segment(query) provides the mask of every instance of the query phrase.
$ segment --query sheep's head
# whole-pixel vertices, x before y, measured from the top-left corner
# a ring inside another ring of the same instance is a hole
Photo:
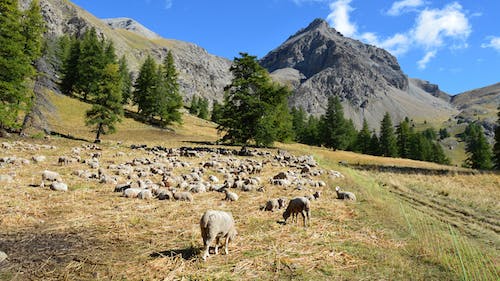
[[[340,191],[340,187],[338,186],[337,185],[335,189],[338,193]]]
[[[283,218],[285,221],[286,224],[286,220],[290,217],[290,212],[288,210],[285,210],[284,214],[283,212]]]

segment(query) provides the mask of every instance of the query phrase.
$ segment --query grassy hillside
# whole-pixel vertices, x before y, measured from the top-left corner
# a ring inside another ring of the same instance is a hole
[[[0,157],[15,156],[29,159],[36,155],[46,155],[46,162],[27,165],[0,165],[0,175],[15,174],[13,182],[0,181],[0,251],[7,252],[8,260],[0,263],[0,280],[170,280],[174,279],[197,280],[499,280],[500,176],[495,174],[463,174],[466,170],[411,160],[382,158],[295,144],[277,144],[278,148],[296,155],[313,155],[324,171],[335,170],[343,174],[344,178],[329,177],[326,173],[314,179],[326,181],[326,186],[301,190],[270,185],[267,180],[277,173],[291,168],[268,164],[259,176],[263,181],[265,192],[237,192],[241,198],[236,202],[223,201],[223,194],[215,192],[195,194],[193,203],[170,201],[127,199],[113,192],[114,185],[84,180],[71,173],[78,169],[91,169],[84,163],[73,163],[63,167],[57,164],[58,156],[70,154],[71,149],[88,143],[84,141],[53,137],[48,140],[23,138],[21,145],[13,139],[0,139],[15,146],[11,149],[2,149]],[[183,124],[167,131],[154,128],[125,117],[116,134],[103,137],[101,164],[104,169],[111,164],[120,164],[135,158],[154,157],[146,151],[128,149],[130,144],[162,145],[167,147],[196,146],[200,142],[211,142],[217,139],[215,125],[185,114]],[[229,248],[229,255],[211,255],[205,263],[198,257],[202,243],[198,224],[202,213],[208,209],[221,209],[233,212],[239,234]],[[280,225],[281,212],[262,212],[258,208],[271,198],[301,196],[316,190],[323,192],[320,199],[312,202],[311,226],[305,229],[299,224]],[[92,140],[94,136],[83,124],[83,113],[88,105],[63,96],[48,94],[58,110],[51,115],[51,125],[54,131],[80,139]],[[425,169],[452,169],[450,173],[441,176],[405,173],[404,169],[387,172],[363,171],[340,165],[339,161],[383,166],[410,167]],[[36,186],[44,169],[57,170],[69,186],[69,192],[61,193]],[[358,199],[355,203],[337,200],[334,188],[338,185],[355,193]],[[55,145],[56,149],[25,150],[20,148],[28,143]],[[206,154],[200,158],[178,157],[195,167],[212,157]],[[189,172],[190,168],[175,168],[172,173],[178,175]],[[223,175],[214,170],[208,170],[205,176],[212,174],[222,179]],[[268,149],[269,153],[276,154],[277,149]],[[251,157],[255,160],[266,160],[261,157]],[[246,157],[234,157],[242,161]]]

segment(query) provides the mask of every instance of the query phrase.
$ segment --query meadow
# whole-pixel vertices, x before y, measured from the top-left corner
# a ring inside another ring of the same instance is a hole
[[[83,112],[87,106],[73,99],[50,94],[50,99],[56,108],[49,120],[53,130],[72,139],[54,136],[46,139],[34,133],[31,138],[0,140],[9,143],[16,141],[38,145],[52,145],[57,148],[36,150],[1,149],[0,157],[12,156],[29,159],[37,155],[46,155],[47,161],[25,165],[0,165],[0,174],[15,174],[13,182],[0,182],[0,250],[8,254],[8,259],[0,264],[0,280],[499,280],[500,248],[500,175],[493,173],[482,173],[465,169],[410,160],[375,157],[296,144],[276,144],[275,148],[265,150],[275,156],[282,149],[294,155],[312,155],[323,171],[335,170],[343,174],[343,178],[330,177],[326,173],[316,178],[326,182],[326,186],[299,190],[271,185],[267,180],[287,168],[267,164],[261,174],[265,192],[238,192],[240,199],[235,202],[223,201],[223,194],[215,192],[195,194],[193,202],[146,200],[125,198],[114,192],[114,185],[82,180],[71,173],[77,169],[89,169],[83,162],[60,166],[57,162],[58,156],[69,154],[72,148],[88,144],[94,136],[84,125]],[[118,126],[118,133],[103,137],[101,162],[103,166],[122,163],[131,159],[151,156],[147,151],[130,149],[131,144],[161,145],[165,147],[198,146],[213,147],[218,137],[215,124],[184,114],[184,123],[169,130],[154,128],[127,118]],[[211,255],[205,263],[200,256],[202,244],[199,226],[200,217],[208,208],[233,212],[239,235],[229,247],[229,255]],[[322,197],[312,203],[311,225],[305,229],[300,223],[282,225],[282,212],[264,212],[259,209],[269,198],[302,196],[316,190],[322,191]],[[69,192],[57,192],[38,187],[41,172],[46,169],[59,172],[69,187]],[[357,202],[336,200],[335,185],[356,193]],[[396,168],[392,170],[359,170],[352,164],[359,164]],[[181,158],[195,168],[210,158],[206,155],[199,158]],[[417,168],[428,171],[447,170],[446,174],[405,172],[407,168]],[[186,173],[189,168],[181,168],[174,173]],[[234,156],[242,161],[248,157]],[[220,177],[214,170],[209,172]]]

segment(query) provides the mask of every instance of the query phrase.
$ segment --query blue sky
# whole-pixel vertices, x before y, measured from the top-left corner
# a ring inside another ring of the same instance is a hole
[[[123,17],[133,18],[163,37],[191,42],[207,49],[210,53],[232,59],[240,52],[246,52],[261,57],[277,47],[298,30],[305,27],[316,18],[323,18],[344,35],[384,48],[396,56],[404,72],[410,76],[423,79],[437,84],[446,92],[454,94],[500,82],[500,0],[460,0],[454,1],[406,0],[213,0],[74,0],[73,2],[100,18]]]

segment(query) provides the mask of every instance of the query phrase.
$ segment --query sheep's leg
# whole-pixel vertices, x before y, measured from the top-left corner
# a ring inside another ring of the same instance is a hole
[[[219,237],[216,238],[215,249],[215,255],[219,254],[218,253],[219,239]]]
[[[207,239],[209,240],[204,240],[205,251],[204,252],[203,257],[202,255],[203,260],[207,260],[206,259],[209,255],[209,247],[212,241],[212,239]]]
[[[303,218],[303,223],[305,228],[307,226],[306,221],[306,217],[304,209],[302,212],[301,210],[301,214]]]
[[[226,235],[225,242],[225,254],[228,255],[228,249],[229,239],[229,235],[230,234]]]

